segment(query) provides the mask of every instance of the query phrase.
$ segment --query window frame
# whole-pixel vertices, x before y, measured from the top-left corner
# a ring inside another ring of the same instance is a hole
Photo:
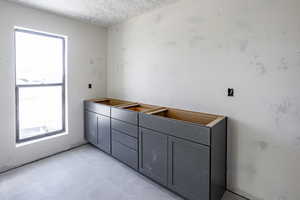
[[[64,36],[60,36],[55,34],[47,33],[18,27],[14,27],[14,40],[15,62],[15,90],[16,110],[15,108],[16,114],[16,143],[18,144],[35,140],[55,135],[60,134],[66,132],[66,39],[68,39]],[[62,60],[63,63],[62,68],[63,66],[62,75],[62,82],[60,83],[36,84],[19,84],[18,85],[17,80],[16,51],[17,51],[16,46],[17,41],[16,40],[16,33],[18,32],[25,33],[53,38],[60,39],[62,40],[62,49],[63,53]],[[22,139],[20,137],[20,130],[19,107],[19,89],[22,88],[51,87],[55,87],[56,86],[61,86],[62,88],[62,129],[57,131],[49,132],[45,134],[41,134],[34,136]]]

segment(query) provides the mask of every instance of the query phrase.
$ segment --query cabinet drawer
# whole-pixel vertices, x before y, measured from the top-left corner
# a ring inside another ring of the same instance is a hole
[[[116,131],[117,130],[112,130],[112,140],[113,140],[120,143],[137,151],[138,144],[137,139],[120,132]]]
[[[112,142],[112,155],[117,159],[131,167],[137,170],[138,168],[138,155],[137,151],[134,150],[129,148],[124,145],[120,144],[119,142],[113,141]]]
[[[96,113],[104,115],[110,117],[110,108],[111,110],[110,106],[100,104],[88,101],[86,101],[85,100],[84,105],[85,110],[91,111]]]
[[[150,115],[142,113],[139,116],[139,125],[142,127],[147,128],[168,134],[172,136],[174,136],[207,145],[210,145],[210,129],[206,127],[202,126],[192,123],[179,120],[177,120],[166,118],[160,116]]]
[[[112,106],[111,111],[111,116],[112,118],[127,122],[132,124],[137,125],[138,123],[138,112],[133,111],[119,108],[113,108]]]
[[[138,133],[138,129],[136,125],[128,124],[128,123],[113,119],[112,118],[111,123],[112,129],[120,131],[129,135],[133,137],[136,137],[137,139]]]

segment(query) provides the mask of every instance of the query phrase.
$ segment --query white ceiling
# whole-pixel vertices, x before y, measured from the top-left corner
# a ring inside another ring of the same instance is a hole
[[[52,12],[86,21],[87,22],[104,26],[109,26],[123,21],[131,17],[139,15],[144,13],[148,11],[162,6],[179,0],[8,0],[8,1],[20,3],[28,6],[49,11]]]

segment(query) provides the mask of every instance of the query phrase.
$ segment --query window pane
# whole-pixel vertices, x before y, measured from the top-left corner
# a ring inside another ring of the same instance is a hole
[[[23,87],[19,88],[19,135],[20,139],[24,139],[53,132],[63,130],[62,117],[62,111],[63,107],[62,102],[62,86],[52,86],[50,87]]]
[[[63,71],[63,39],[34,34],[21,32],[16,31],[16,76],[18,85],[23,84],[30,84],[53,83],[62,83]]]

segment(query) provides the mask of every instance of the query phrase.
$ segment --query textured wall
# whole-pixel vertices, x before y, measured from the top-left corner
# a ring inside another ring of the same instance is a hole
[[[176,3],[109,28],[108,61],[108,92],[109,96],[152,104],[156,104],[212,113],[223,114],[229,116],[228,177],[228,187],[233,190],[252,199],[279,200],[300,200],[299,186],[300,174],[300,78],[300,0],[230,0],[226,1],[220,0],[201,1],[197,0],[183,0]],[[235,88],[236,94],[235,98],[230,98],[225,95],[227,86]]]
[[[87,98],[106,95],[106,72],[107,30],[60,17],[48,14],[32,9],[24,8],[11,3],[0,1],[0,99],[0,172],[10,168],[63,150],[83,143],[85,142],[83,138],[83,100]],[[14,26],[19,26],[68,36],[68,67],[67,71],[68,97],[68,112],[69,118],[68,122],[69,130],[67,135],[61,136],[20,147],[16,147],[15,142],[15,86],[14,47],[13,34]],[[87,88],[89,81],[94,84],[94,90],[88,90]]]

